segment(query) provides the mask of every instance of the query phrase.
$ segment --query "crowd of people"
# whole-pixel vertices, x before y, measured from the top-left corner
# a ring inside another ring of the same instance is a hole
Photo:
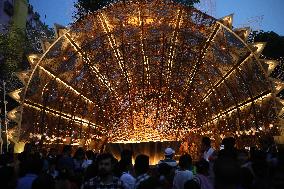
[[[72,145],[65,145],[59,154],[55,148],[50,148],[48,152],[41,150],[36,150],[30,145],[26,145],[24,151],[16,156],[12,154],[2,154],[0,160],[0,188],[3,189],[284,189],[284,150],[271,147],[264,149],[252,148],[249,150],[235,148],[235,141],[232,137],[223,139],[222,145],[223,149],[217,151],[211,147],[211,141],[208,137],[204,137],[201,142],[201,151],[199,160],[193,161],[191,156],[187,153],[181,155],[176,162],[175,151],[169,147],[164,150],[165,158],[159,161],[157,165],[149,165],[149,156],[142,154],[136,156],[134,164],[132,164],[133,152],[126,149],[121,152],[121,156],[119,162],[111,153],[95,153],[91,150],[86,151],[79,146],[72,157]]]

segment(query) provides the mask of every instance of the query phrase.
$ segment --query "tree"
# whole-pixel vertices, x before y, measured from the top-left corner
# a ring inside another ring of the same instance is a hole
[[[19,29],[11,29],[8,33],[4,34],[0,34],[0,52],[1,58],[0,71],[1,79],[6,80],[10,78],[12,73],[16,71],[18,71],[18,69],[20,65],[19,63],[23,61],[22,60],[23,55],[21,51],[22,51],[26,44],[25,41],[25,33],[23,30]]]
[[[13,15],[11,24],[7,33],[8,34],[1,35],[0,42],[1,46],[0,53],[2,57],[2,62],[3,60],[1,71],[2,71],[1,75],[8,79],[11,73],[16,71],[18,67],[19,62],[22,58],[23,54],[24,36],[26,25],[26,21],[28,13],[28,7],[27,0],[16,0],[14,3],[14,8],[15,10]]]
[[[28,4],[26,4],[26,0],[16,0],[14,6],[15,4],[14,14],[12,18],[12,22],[8,25],[2,26],[3,33],[0,33],[0,96],[1,94],[0,103],[0,108],[4,109],[3,108],[4,104],[2,100],[3,94],[3,88],[2,81],[6,81],[6,91],[9,92],[23,87],[23,85],[14,73],[20,71],[27,69],[29,67],[28,62],[26,56],[31,53],[41,53],[41,46],[40,39],[45,38],[52,38],[54,35],[54,31],[49,28],[39,20],[39,16],[38,13],[33,13],[33,16],[37,16],[38,20],[33,19],[33,24],[27,22]],[[7,96],[7,101],[9,102],[7,107],[8,111],[14,108],[17,104],[16,102]],[[1,117],[3,113],[3,110],[0,116]]]
[[[187,6],[193,7],[193,5],[200,2],[200,0],[172,0],[175,2],[180,3]]]
[[[265,42],[267,43],[262,53],[262,57],[261,58],[277,60],[279,61],[279,64],[274,70],[271,74],[270,77],[276,78],[281,80],[284,81],[284,36],[281,36],[276,33],[272,31],[267,32],[261,31],[252,31],[249,37],[249,42]],[[282,98],[284,98],[284,90],[282,90],[278,95]]]
[[[41,53],[41,45],[40,41],[44,38],[53,38],[54,34],[54,31],[40,21],[39,20],[39,14],[38,17],[38,21],[36,24],[32,24],[26,21],[27,19],[27,13],[23,13],[22,7],[20,7],[19,11],[15,11],[12,21],[11,25],[7,26],[6,32],[0,34],[0,81],[5,79],[9,85],[9,80],[13,79],[12,73],[16,72],[27,68],[26,63],[27,65],[26,55],[33,53]],[[38,14],[37,12],[33,14]]]
[[[284,57],[284,36],[280,36],[276,33],[272,31],[266,32],[262,31],[253,31],[250,36],[249,38],[250,42],[265,42],[267,43],[265,48],[262,53],[265,57],[272,59],[277,59],[281,57]]]
[[[76,9],[73,16],[74,19],[79,19],[85,16],[86,14],[97,11],[98,10],[111,3],[113,3],[117,1],[118,0],[77,0],[79,1],[75,3],[74,6]],[[199,0],[172,0],[173,2],[180,3],[184,5],[192,7],[195,3],[199,3],[201,1]],[[127,0],[119,0],[124,2]]]

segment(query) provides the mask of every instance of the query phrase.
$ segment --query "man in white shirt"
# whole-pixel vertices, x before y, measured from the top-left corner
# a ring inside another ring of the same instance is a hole
[[[203,156],[202,158],[208,162],[209,162],[209,175],[208,177],[211,182],[214,183],[214,179],[213,164],[214,161],[217,157],[215,151],[211,146],[211,141],[209,137],[204,137],[203,136],[202,141],[201,147],[203,152]]]
[[[202,143],[203,159],[204,159],[209,162],[211,160],[212,160],[214,152],[214,150],[211,146],[211,141],[209,137],[203,137],[202,139]]]
[[[173,189],[184,189],[184,184],[189,180],[193,179],[193,175],[192,171],[189,170],[192,164],[192,159],[190,155],[188,154],[184,154],[186,155],[182,155],[179,160],[179,168],[180,169],[176,170],[173,182]]]

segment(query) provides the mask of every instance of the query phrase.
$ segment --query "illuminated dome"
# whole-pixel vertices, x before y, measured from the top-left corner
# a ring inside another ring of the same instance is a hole
[[[249,32],[248,28],[232,30],[232,15],[217,20],[195,9],[186,7],[166,0],[153,0],[149,1],[129,1],[112,4],[75,22],[70,28],[56,27],[57,38],[53,41],[43,40],[44,55],[29,55],[32,70],[17,74],[26,86],[10,94],[22,105],[8,114],[19,124],[11,135],[18,140],[25,141],[35,137],[45,136],[45,140],[51,143],[62,142],[70,139],[74,142],[88,142],[93,139],[107,138],[108,142],[117,143],[159,141],[180,141],[185,135],[196,134],[216,137],[231,136],[260,136],[264,134],[275,134],[278,114],[282,107],[275,95],[283,88],[282,82],[267,78],[278,62],[267,60],[258,60],[265,43],[247,44],[246,42]]]

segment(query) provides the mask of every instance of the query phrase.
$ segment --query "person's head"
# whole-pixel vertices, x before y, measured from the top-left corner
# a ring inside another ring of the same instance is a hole
[[[183,154],[185,155],[180,156],[179,160],[179,164],[180,168],[185,169],[189,169],[191,167],[192,163],[192,159],[190,155],[188,154]]]
[[[76,151],[74,155],[74,158],[78,160],[83,160],[85,157],[85,150],[81,147],[79,147]]]
[[[72,153],[72,146],[70,145],[65,145],[63,148],[63,152],[62,150],[63,154],[67,155],[71,155]]]
[[[125,172],[129,171],[129,167],[130,167],[128,162],[125,160],[120,160],[118,164],[118,168],[121,175],[123,173],[121,172]]]
[[[132,164],[132,160],[133,152],[131,150],[125,149],[123,151],[122,149],[121,156],[121,160],[125,162],[125,163]]]
[[[229,137],[229,143],[230,147],[234,148],[236,143],[236,139],[233,137]]]
[[[56,156],[57,154],[57,150],[54,148],[50,148],[49,153],[49,155]]]
[[[95,158],[95,154],[92,150],[88,150],[87,152],[86,150],[86,156],[88,160],[94,160]]]
[[[173,149],[168,147],[169,148],[166,148],[164,152],[165,158],[173,159],[175,152]]]
[[[211,147],[211,141],[209,137],[203,137],[202,140],[202,149],[205,150],[206,150]]]
[[[224,144],[224,149],[227,150],[233,149],[235,146],[235,139],[232,137],[226,137],[228,138],[224,138],[222,141],[223,146]]]
[[[97,160],[98,170],[99,176],[104,177],[105,177],[112,174],[113,172],[113,171],[115,164],[115,159],[112,154],[108,153],[103,153],[99,155],[98,154]]]
[[[207,161],[203,159],[199,161],[196,163],[196,169],[198,170],[196,170],[198,174],[207,175],[208,175],[209,166],[209,162],[207,162]]]
[[[32,143],[26,143],[24,147],[24,152],[30,153],[31,152],[33,147]]]
[[[26,171],[26,173],[37,174],[37,175],[41,173],[43,166],[43,161],[40,156],[39,154],[33,154],[29,156],[24,163],[25,163]]]
[[[137,175],[140,175],[148,172],[149,168],[149,157],[147,155],[141,154],[142,155],[138,155],[135,160],[135,163],[134,168]]]

